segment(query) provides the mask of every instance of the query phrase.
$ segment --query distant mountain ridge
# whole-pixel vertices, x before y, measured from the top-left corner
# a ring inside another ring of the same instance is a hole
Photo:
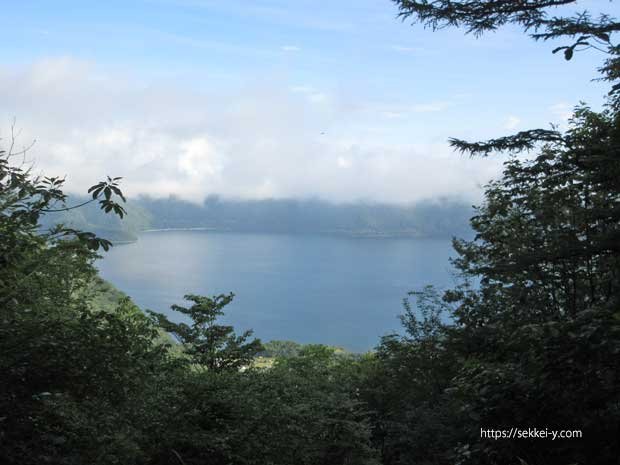
[[[122,220],[116,215],[103,213],[96,202],[65,212],[49,213],[41,217],[40,227],[44,229],[48,228],[55,224],[61,223],[68,227],[81,230],[93,232],[102,237],[117,243],[122,242],[132,242],[136,240],[139,233],[149,228],[152,221],[150,213],[131,200],[124,205],[127,213]],[[87,200],[88,197],[72,195],[66,202],[67,206],[77,205]]]
[[[140,232],[152,229],[205,229],[221,231],[279,233],[319,233],[377,237],[385,236],[438,237],[467,236],[471,235],[469,220],[473,213],[472,207],[464,202],[449,200],[426,201],[406,206],[389,204],[363,203],[335,204],[320,200],[277,199],[257,200],[233,200],[210,196],[201,205],[173,197],[163,198],[140,197],[129,200],[126,206],[128,215],[122,220],[114,216],[103,214],[95,204],[67,212],[48,215],[43,226],[61,222],[69,226],[92,231],[113,241],[135,241]],[[74,197],[67,204],[76,204],[84,198]]]

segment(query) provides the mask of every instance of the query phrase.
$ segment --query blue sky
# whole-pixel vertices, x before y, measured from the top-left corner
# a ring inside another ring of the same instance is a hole
[[[498,173],[501,160],[468,160],[451,153],[444,141],[451,136],[474,139],[493,137],[523,129],[564,123],[571,107],[582,100],[599,107],[605,86],[592,81],[603,58],[598,52],[580,53],[570,63],[550,52],[558,44],[533,42],[512,26],[477,39],[458,30],[431,31],[396,19],[396,7],[388,0],[344,0],[336,2],[267,0],[129,0],[121,1],[41,1],[7,2],[2,9],[6,20],[0,33],[0,127],[4,136],[14,116],[25,140],[38,139],[31,158],[42,171],[67,175],[70,188],[79,191],[102,174],[124,175],[129,194],[176,195],[195,200],[214,193],[235,197],[315,196],[337,201],[374,200],[404,203],[434,196],[480,197],[480,186]],[[608,12],[618,7],[605,3]],[[583,2],[584,8],[597,2]]]

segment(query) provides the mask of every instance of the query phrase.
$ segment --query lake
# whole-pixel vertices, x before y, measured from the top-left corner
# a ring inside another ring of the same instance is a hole
[[[402,311],[402,300],[408,292],[430,283],[440,288],[453,285],[449,256],[454,255],[449,239],[388,238],[365,238],[325,235],[290,235],[195,231],[158,231],[142,233],[136,243],[115,246],[97,264],[102,276],[131,297],[139,306],[171,315],[169,308],[174,303],[183,305],[182,295],[189,293],[207,295],[234,292],[237,296],[226,309],[226,315],[222,321],[233,325],[238,333],[251,328],[264,342],[275,339],[334,345],[359,352],[371,349],[379,342],[380,336],[400,330],[398,316]]]

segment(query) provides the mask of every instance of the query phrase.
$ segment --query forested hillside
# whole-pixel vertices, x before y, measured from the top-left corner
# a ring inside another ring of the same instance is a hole
[[[440,237],[467,236],[472,234],[468,221],[474,209],[467,203],[445,200],[427,201],[408,206],[365,203],[347,204],[337,204],[316,200],[227,200],[211,196],[199,204],[172,198],[157,199],[142,197],[127,201],[128,214],[126,218],[111,218],[92,205],[82,209],[48,215],[44,220],[44,226],[60,222],[79,228],[91,230],[114,241],[135,240],[138,232],[150,229],[170,229],[203,228],[221,231],[305,234],[319,233],[376,236]],[[69,203],[76,204],[82,203],[85,198],[72,196]]]
[[[137,240],[138,233],[151,227],[152,221],[152,214],[131,201],[123,204],[128,213],[122,217],[105,214],[96,204],[90,203],[79,208],[48,213],[41,218],[40,224],[41,230],[48,230],[56,225],[61,224],[67,227],[92,232],[113,242],[125,242]],[[66,200],[66,204],[70,206],[79,205],[88,201],[88,197],[71,195]]]

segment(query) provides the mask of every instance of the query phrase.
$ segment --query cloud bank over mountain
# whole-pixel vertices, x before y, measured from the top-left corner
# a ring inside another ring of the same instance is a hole
[[[21,131],[18,144],[27,145],[33,138],[38,141],[28,155],[35,163],[35,170],[50,175],[66,175],[69,191],[82,192],[105,174],[124,177],[124,190],[130,195],[146,194],[157,197],[172,195],[197,202],[211,194],[237,198],[289,198],[316,197],[335,202],[364,200],[404,203],[435,197],[458,197],[475,201],[480,195],[480,186],[499,173],[502,160],[470,159],[453,153],[443,139],[424,137],[426,110],[436,117],[448,104],[420,100],[407,105],[413,117],[395,120],[383,105],[363,102],[339,89],[317,89],[305,83],[288,84],[285,79],[266,77],[252,85],[215,92],[184,87],[182,83],[144,81],[138,76],[69,58],[52,58],[24,65],[0,68],[0,123],[2,144],[6,145],[12,118]],[[395,126],[401,137],[390,137]]]

